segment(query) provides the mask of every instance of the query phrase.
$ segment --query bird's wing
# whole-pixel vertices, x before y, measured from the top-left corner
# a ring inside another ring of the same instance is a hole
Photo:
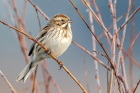
[[[45,35],[51,27],[51,26],[46,25],[41,31],[36,38],[37,41]],[[36,42],[33,42],[33,43],[30,48],[30,50],[28,56],[30,56],[33,52]]]

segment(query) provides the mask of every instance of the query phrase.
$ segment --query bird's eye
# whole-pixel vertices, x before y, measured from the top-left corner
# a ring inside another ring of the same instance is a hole
[[[64,22],[63,18],[61,21]]]

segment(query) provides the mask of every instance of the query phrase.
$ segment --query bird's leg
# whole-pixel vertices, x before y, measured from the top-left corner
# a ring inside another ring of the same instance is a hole
[[[63,64],[60,60],[59,64],[60,68],[59,71],[63,66]],[[48,48],[47,53],[49,56],[51,53],[51,52]]]
[[[60,65],[60,67],[59,71],[63,66],[63,64],[60,60],[59,67]]]
[[[51,53],[51,51],[49,50],[47,50],[47,54],[50,55]]]

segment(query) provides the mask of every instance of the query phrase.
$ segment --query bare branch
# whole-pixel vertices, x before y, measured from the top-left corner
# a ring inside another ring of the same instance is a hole
[[[17,93],[10,83],[0,69],[0,73],[2,77],[8,85],[13,93]]]

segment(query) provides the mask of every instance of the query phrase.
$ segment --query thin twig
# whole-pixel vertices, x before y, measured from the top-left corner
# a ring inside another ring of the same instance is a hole
[[[109,0],[110,9],[112,17],[114,30],[114,33],[112,41],[112,60],[113,64],[117,64],[115,62],[115,57],[116,57],[115,53],[115,49],[116,37],[117,26],[116,17],[116,6],[117,0],[114,0],[114,6],[113,8],[112,1],[113,0]],[[112,68],[110,76],[110,80],[109,93],[112,93],[113,81],[113,75],[114,71]],[[117,78],[118,77],[116,77],[118,84],[118,88],[120,93],[121,93],[120,84]],[[115,83],[115,85],[116,85],[116,84]]]
[[[97,60],[94,60],[95,67],[96,75],[95,73],[95,78],[97,82],[99,93],[102,93],[101,88],[99,74],[98,65]],[[96,41],[95,37],[91,34],[92,36],[93,50],[93,54],[96,58],[97,57],[96,54],[98,52],[94,52],[96,51]],[[94,28],[92,14],[90,10],[89,12],[89,19],[91,27],[91,29],[95,34]],[[88,3],[90,7],[90,0],[88,0]],[[106,41],[109,41],[109,39],[107,35],[106,33],[106,35],[108,40]],[[108,42],[109,44],[111,43],[109,42]]]
[[[93,58],[96,60],[98,61],[96,62],[98,62],[102,65],[109,70],[111,69],[107,66],[101,61],[96,57],[94,56],[87,50],[74,41],[71,42],[73,43],[84,51],[88,54]]]
[[[78,83],[78,81],[68,70],[63,64],[63,63],[56,58],[52,53],[49,53],[52,58],[60,65],[63,67],[63,68],[71,77],[79,86],[83,91],[84,93],[88,93],[86,91],[80,83],[79,81]],[[44,46],[42,45],[44,44],[42,44],[36,40],[25,33],[18,29],[0,20],[0,22],[7,26],[8,26],[13,29],[25,35],[26,36],[30,39],[37,43],[48,52],[48,49]]]
[[[93,50],[93,52],[97,53],[95,54],[101,54],[99,55],[103,56],[107,58],[107,56],[99,52]]]
[[[117,22],[125,16],[125,14],[124,14],[120,16],[116,21]],[[100,39],[104,34],[104,32],[98,36],[98,39]],[[112,24],[107,28],[108,30],[108,31],[112,28],[113,24]]]
[[[96,3],[95,0],[92,0],[93,3],[96,10],[97,11],[100,22],[104,25],[100,12]],[[111,46],[111,44],[108,36],[105,30],[104,29],[105,36],[109,45],[111,51],[112,51]],[[109,31],[108,28],[107,30]],[[89,5],[90,7],[90,4]],[[91,12],[91,11],[90,10],[90,12]],[[92,14],[91,13],[91,15],[92,15]]]
[[[36,86],[35,83],[37,71],[38,66],[37,64],[35,71],[35,73],[33,83],[32,93],[34,93],[35,87]]]
[[[140,31],[135,38],[127,51],[124,56],[124,60],[126,56],[130,50],[137,39],[139,37],[140,33]]]
[[[28,0],[35,8],[36,9],[48,20],[50,19],[39,9],[36,5],[31,2],[31,0]]]
[[[93,17],[94,17],[94,18],[99,24],[106,32],[111,39],[112,39],[112,36],[105,26],[102,24],[98,17],[91,8],[85,0],[82,0],[82,1],[88,8],[91,12]],[[77,8],[78,7],[74,7],[76,6],[71,2],[73,1],[69,0],[76,10],[82,19],[83,19],[82,15],[80,13]],[[83,21],[85,22],[84,19]],[[91,29],[90,31],[92,31]],[[87,25],[87,24],[86,23],[86,25]],[[88,26],[88,28],[89,28],[89,27]]]
[[[13,93],[17,93],[10,83],[0,69],[0,73],[2,77],[8,85]]]
[[[25,93],[25,91],[27,91],[31,89],[32,89],[32,85],[30,86],[29,86],[25,88],[18,91],[16,92],[19,93]],[[39,82],[35,85],[38,85],[39,86],[44,84],[44,81],[40,81],[42,82]]]
[[[115,62],[115,43],[116,35],[113,35],[112,42],[112,55],[113,65]],[[114,76],[113,78],[114,74],[113,76],[114,70],[112,69],[111,68],[110,79],[109,92],[110,93],[112,93],[113,81],[113,80]],[[113,27],[115,27],[114,17],[114,13],[113,9],[112,0],[109,0],[109,2],[110,8],[109,6],[110,9],[113,22]],[[115,28],[113,29],[115,30]],[[114,31],[114,32],[115,32],[116,31]]]
[[[136,90],[140,82],[140,77],[133,91],[133,93],[135,93]]]
[[[39,24],[40,30],[41,32],[41,24],[38,12],[36,8],[35,9],[37,16]]]
[[[139,63],[135,60],[132,58],[134,57],[132,57],[128,54],[126,55],[130,58],[128,59],[131,59],[134,64],[140,69],[140,67]],[[125,55],[126,52],[123,48],[122,50],[124,53]]]
[[[86,67],[85,55],[83,55],[83,57],[84,69],[86,80],[86,82],[88,93],[90,93],[89,84],[88,79],[88,75]]]
[[[21,18],[24,24],[25,21],[25,15],[26,11],[27,3],[28,0],[24,0],[23,11],[22,12],[22,16]]]
[[[44,93],[50,93],[50,84],[49,86],[50,82],[51,81],[47,82],[49,81],[47,80],[51,80],[51,76],[45,72],[46,67],[46,61],[44,60],[40,63],[42,63],[42,70],[44,82],[45,90],[46,92]],[[44,64],[45,66],[43,66]]]
[[[120,27],[117,31],[117,33],[119,33],[121,29],[125,26],[134,15],[139,11],[140,7],[140,6],[139,6],[128,19],[128,20],[123,23],[121,27],[120,25]]]

